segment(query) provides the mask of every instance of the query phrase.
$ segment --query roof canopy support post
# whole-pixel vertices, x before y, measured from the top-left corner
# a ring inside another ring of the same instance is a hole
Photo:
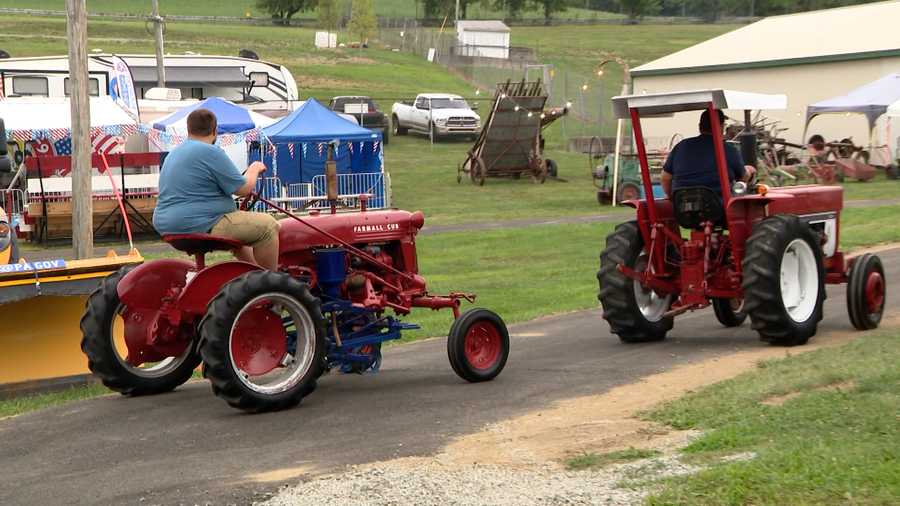
[[[723,135],[723,128],[713,102],[709,102],[707,108],[710,118],[716,163],[720,180],[720,188],[722,195],[724,208],[727,210],[731,195],[730,181],[726,159]]]
[[[630,112],[636,147],[641,169],[641,174],[648,211],[651,225],[656,225],[658,221],[658,217],[652,184],[642,131],[639,112],[636,108],[631,108]]]

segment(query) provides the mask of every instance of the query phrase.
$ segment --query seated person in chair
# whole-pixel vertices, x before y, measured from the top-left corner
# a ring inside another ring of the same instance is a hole
[[[700,117],[699,127],[700,135],[680,141],[669,154],[664,165],[661,183],[666,194],[671,200],[673,191],[681,188],[701,186],[709,188],[721,196],[720,181],[715,156],[711,124],[709,112],[705,110]],[[730,182],[737,180],[748,181],[755,172],[755,168],[744,165],[740,152],[732,145],[725,143],[725,157]],[[724,124],[725,114],[717,110],[720,125]]]
[[[223,150],[214,144],[217,136],[217,119],[211,111],[198,108],[187,116],[188,139],[169,153],[164,162],[160,173],[158,202],[153,217],[153,224],[161,235],[201,233],[239,241],[246,246],[232,251],[238,259],[257,264],[266,269],[276,270],[279,250],[278,223],[272,216],[264,213],[238,211],[233,196],[247,196],[255,189],[258,176],[267,169],[261,162],[253,162],[243,176]]]

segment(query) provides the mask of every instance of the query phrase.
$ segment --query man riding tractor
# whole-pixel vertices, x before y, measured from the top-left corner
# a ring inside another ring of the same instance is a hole
[[[600,283],[599,298],[612,331],[624,342],[661,341],[672,328],[675,316],[712,305],[721,324],[738,327],[748,315],[761,339],[777,345],[801,345],[814,335],[822,315],[826,284],[847,283],[847,304],[852,324],[859,329],[877,328],[883,312],[886,286],[881,260],[871,253],[848,259],[838,248],[840,213],[843,202],[843,187],[810,185],[768,189],[765,185],[735,181],[747,177],[723,140],[720,109],[786,109],[786,96],[754,94],[717,89],[614,97],[613,110],[619,118],[631,117],[645,195],[653,195],[640,118],[665,115],[683,111],[705,110],[710,134],[683,141],[673,152],[667,165],[669,199],[645,199],[626,202],[636,209],[636,220],[620,224],[607,238],[597,277]]]

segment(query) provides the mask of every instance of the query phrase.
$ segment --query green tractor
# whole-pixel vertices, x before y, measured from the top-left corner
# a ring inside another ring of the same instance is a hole
[[[613,189],[615,154],[607,154],[602,163],[592,168],[593,183],[597,190],[597,198],[600,205],[612,205],[613,190],[616,192],[616,204],[630,200],[638,200],[644,198],[644,194],[641,183],[639,161],[637,155],[631,154],[620,154],[618,177],[618,184]],[[659,198],[665,196],[659,181],[665,156],[650,159],[651,178],[653,185],[654,198]],[[593,156],[591,166],[600,156]]]

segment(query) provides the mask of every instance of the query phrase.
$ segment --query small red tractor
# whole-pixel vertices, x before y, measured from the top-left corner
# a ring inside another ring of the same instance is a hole
[[[619,96],[612,100],[617,118],[631,118],[645,195],[653,195],[640,119],[686,111],[709,110],[721,195],[706,187],[677,188],[671,198],[633,200],[626,203],[636,209],[637,219],[621,224],[607,237],[598,272],[599,298],[612,331],[624,342],[661,341],[673,326],[674,316],[711,305],[719,322],[728,327],[740,326],[748,315],[763,341],[788,346],[804,344],[815,334],[822,315],[826,284],[847,283],[847,305],[852,326],[861,330],[878,327],[884,307],[886,282],[880,258],[869,253],[848,259],[838,248],[840,217],[843,201],[843,187],[810,185],[768,189],[764,184],[730,182],[726,166],[725,149],[717,109],[744,109],[747,120],[751,109],[785,109],[787,97],[717,90]]]
[[[279,410],[293,406],[315,389],[318,377],[331,369],[354,374],[379,370],[382,342],[399,338],[403,330],[419,328],[389,314],[408,315],[412,308],[451,309],[455,317],[447,342],[450,364],[457,375],[470,382],[490,381],[503,370],[509,351],[509,334],[501,317],[485,309],[472,309],[460,314],[461,300],[473,302],[476,296],[465,293],[431,295],[418,271],[415,237],[425,222],[423,213],[398,210],[366,211],[365,196],[361,196],[359,212],[336,213],[333,199],[330,214],[314,212],[302,218],[266,199],[258,199],[288,217],[281,221],[279,270],[272,272],[242,261],[225,261],[207,267],[204,256],[211,251],[236,249],[238,242],[202,234],[163,236],[173,247],[194,256],[196,260],[160,259],[108,276],[88,300],[82,322],[82,348],[89,360],[89,367],[107,387],[128,395],[156,394],[172,390],[189,379],[199,364],[214,393],[235,408],[252,412]],[[252,202],[244,201],[243,208],[252,208]]]

